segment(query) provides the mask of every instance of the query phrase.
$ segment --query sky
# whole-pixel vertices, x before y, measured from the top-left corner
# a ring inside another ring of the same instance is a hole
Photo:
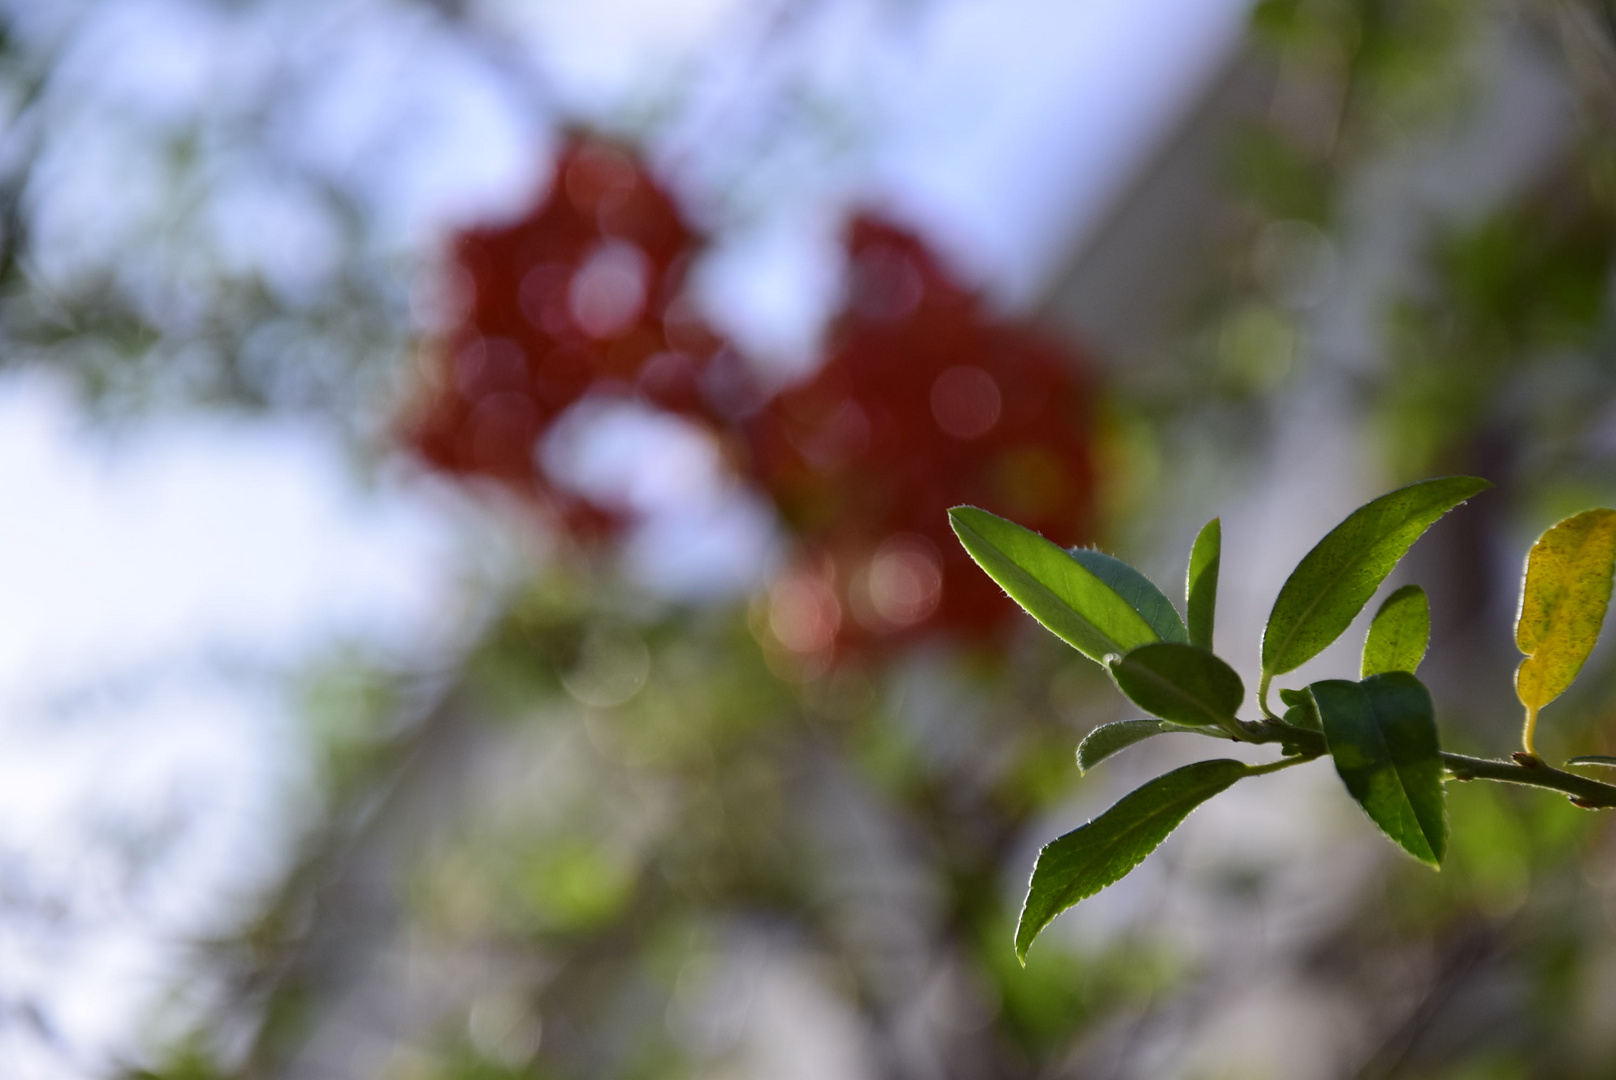
[[[13,1077],[89,1074],[99,1053],[132,1041],[140,1011],[175,978],[186,938],[224,929],[242,891],[269,879],[293,834],[283,805],[311,782],[288,683],[327,650],[346,644],[381,664],[408,665],[456,643],[457,526],[430,493],[386,478],[362,485],[331,435],[293,422],[188,417],[111,434],[89,428],[61,382],[34,374],[0,379],[0,494],[8,513],[0,530],[0,592],[12,617],[0,621],[0,786],[0,895],[10,910],[0,921],[0,1001],[40,1000],[70,1055],[65,1061],[15,1024],[0,1025],[0,1057]]]

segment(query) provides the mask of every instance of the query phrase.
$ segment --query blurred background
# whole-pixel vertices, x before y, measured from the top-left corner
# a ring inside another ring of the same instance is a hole
[[[1221,514],[1225,539],[1218,647],[1252,683],[1262,619],[1291,565],[1350,508],[1393,486],[1435,474],[1480,473],[1497,487],[1431,531],[1390,585],[1418,580],[1433,596],[1432,683],[1446,746],[1496,757],[1515,746],[1512,622],[1522,554],[1561,515],[1616,500],[1616,13],[1607,0],[595,0],[0,0],[0,1075],[33,1078],[507,1080],[518,1078],[1611,1078],[1616,1065],[1616,834],[1549,793],[1452,786],[1453,851],[1437,876],[1382,841],[1323,764],[1251,782],[1206,806],[1132,876],[1057,920],[1019,968],[1010,936],[1037,848],[1165,768],[1229,750],[1154,739],[1080,779],[1072,752],[1086,730],[1129,713],[1101,671],[1039,629],[964,559],[942,513],[963,501],[1130,560],[1175,595],[1194,531]],[[1602,649],[1538,735],[1549,756],[1616,751],[1616,656]],[[1359,629],[1294,681],[1355,672]]]

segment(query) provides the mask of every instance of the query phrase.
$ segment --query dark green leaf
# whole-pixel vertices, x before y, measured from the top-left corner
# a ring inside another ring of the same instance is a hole
[[[1283,689],[1278,692],[1281,700],[1288,707],[1282,719],[1287,724],[1316,731],[1323,731],[1313,697],[1305,690],[1293,690]]]
[[[1430,611],[1426,595],[1419,585],[1407,585],[1393,592],[1377,611],[1366,637],[1361,664],[1361,677],[1392,671],[1415,673],[1427,650],[1430,634]]]
[[[1151,780],[1129,794],[1097,818],[1045,846],[1039,854],[1016,932],[1016,953],[1024,964],[1028,947],[1046,925],[1059,913],[1126,875],[1157,847],[1198,805],[1255,771],[1239,761],[1219,759],[1188,765]]]
[[[1582,755],[1571,759],[1565,763],[1569,765],[1581,765],[1616,766],[1616,757],[1604,755]]]
[[[1442,783],[1442,763],[1431,698],[1425,687],[1411,673],[1390,671],[1355,683],[1341,679],[1316,682],[1309,688],[1317,704],[1327,742],[1337,770],[1346,787],[1374,822],[1389,836],[1413,856],[1433,866],[1439,866],[1444,854],[1448,830]]]
[[[1021,526],[975,507],[956,507],[949,511],[953,530],[976,563],[1018,603],[1048,629],[1097,662],[1104,663],[1107,655],[1124,653],[1138,646],[1159,640],[1159,635],[1127,599],[1060,547]]]
[[[1162,642],[1139,647],[1112,664],[1112,674],[1124,694],[1150,714],[1182,725],[1198,727],[1220,726],[1233,719],[1244,699],[1243,683],[1233,669],[1209,651],[1185,644]]]
[[[1616,510],[1598,509],[1579,513],[1556,524],[1539,538],[1529,553],[1516,630],[1518,647],[1526,656],[1516,674],[1517,695],[1528,711],[1528,743],[1538,710],[1561,694],[1572,683],[1596,643],[1612,590],[1613,568],[1616,564]]]
[[[1357,509],[1310,550],[1284,584],[1276,600],[1264,632],[1262,648],[1262,670],[1269,677],[1296,669],[1335,640],[1349,625],[1408,549],[1439,517],[1491,484],[1475,477],[1447,477],[1417,483],[1382,496]]]
[[[1162,641],[1183,643],[1188,641],[1185,627],[1172,603],[1147,577],[1131,566],[1115,557],[1093,549],[1071,548],[1068,553],[1121,596],[1142,616]]]
[[[1215,517],[1202,528],[1193,545],[1186,575],[1186,618],[1189,643],[1209,650],[1213,649],[1216,599],[1219,575],[1221,548],[1221,520]]]
[[[1175,728],[1159,720],[1136,719],[1106,723],[1090,731],[1081,742],[1077,750],[1077,762],[1080,772],[1087,771],[1109,756],[1143,739]]]

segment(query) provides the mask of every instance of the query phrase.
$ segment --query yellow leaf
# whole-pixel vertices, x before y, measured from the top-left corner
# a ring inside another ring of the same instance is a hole
[[[1517,672],[1515,689],[1527,712],[1523,743],[1528,753],[1535,753],[1532,741],[1538,711],[1568,688],[1595,645],[1611,594],[1613,571],[1616,567],[1616,510],[1596,509],[1580,513],[1558,523],[1541,536],[1528,555],[1516,632],[1518,648],[1526,655]]]

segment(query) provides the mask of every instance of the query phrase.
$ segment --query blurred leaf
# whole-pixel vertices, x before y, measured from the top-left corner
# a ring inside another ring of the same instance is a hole
[[[1427,689],[1411,673],[1396,671],[1371,676],[1359,683],[1342,680],[1326,680],[1310,685],[1336,769],[1347,789],[1379,827],[1410,854],[1433,867],[1439,867],[1445,851],[1448,830],[1442,783],[1442,762],[1432,703]]]
[[[1251,30],[1257,39],[1281,46],[1287,37],[1295,33],[1295,28],[1300,22],[1300,0],[1262,0],[1251,10]]]
[[[1158,720],[1137,719],[1106,723],[1090,731],[1081,742],[1077,751],[1077,762],[1080,772],[1086,772],[1106,758],[1139,741],[1173,729],[1170,725]]]
[[[1314,700],[1306,690],[1295,690],[1283,689],[1278,692],[1282,702],[1289,707],[1282,718],[1285,723],[1294,726],[1316,731],[1322,731],[1322,726]]]
[[[1142,616],[1162,641],[1188,643],[1188,636],[1184,624],[1170,600],[1144,575],[1120,559],[1094,549],[1071,548],[1068,553],[1121,596]]]
[[[1237,184],[1261,209],[1274,218],[1302,220],[1317,224],[1326,223],[1330,213],[1330,177],[1324,169],[1294,142],[1272,131],[1254,127],[1246,131],[1234,144],[1233,165]]]
[[[1219,576],[1221,549],[1221,520],[1215,517],[1203,527],[1193,544],[1186,577],[1186,615],[1189,644],[1210,650],[1214,648],[1214,633],[1216,598]]]
[[[1128,600],[1066,551],[1031,530],[977,508],[964,506],[950,509],[950,521],[958,538],[977,564],[1019,604],[1049,630],[1098,663],[1108,655],[1125,653],[1135,647],[1160,640],[1156,631]]]
[[[1056,915],[1125,876],[1165,839],[1198,805],[1255,771],[1249,766],[1227,758],[1190,764],[1151,780],[1126,796],[1099,817],[1051,842],[1040,851],[1016,932],[1016,953],[1023,963],[1031,943]]]
[[[1611,594],[1613,570],[1616,566],[1616,510],[1594,509],[1569,517],[1545,532],[1529,552],[1516,629],[1517,646],[1526,656],[1516,673],[1516,693],[1528,712],[1528,741],[1538,710],[1561,694],[1575,678],[1596,643]]]
[[[541,919],[546,927],[564,930],[578,930],[600,925],[619,912],[630,899],[635,880],[635,867],[625,859],[613,857],[599,844],[580,838],[565,842],[548,842],[536,851],[525,869],[521,883],[527,904]]]
[[[1491,485],[1480,478],[1459,476],[1428,480],[1390,492],[1357,509],[1307,553],[1282,587],[1265,628],[1262,647],[1262,667],[1265,677],[1291,671],[1319,653],[1345,631],[1382,582],[1416,540],[1442,515]]]
[[[1430,611],[1426,595],[1419,585],[1407,585],[1391,594],[1376,613],[1365,641],[1360,674],[1362,678],[1390,671],[1415,672],[1427,651],[1430,634]]]
[[[1142,646],[1130,652],[1112,665],[1112,673],[1123,693],[1132,701],[1151,714],[1178,724],[1195,727],[1220,726],[1233,719],[1244,698],[1244,686],[1237,673],[1210,651],[1189,645],[1163,642]]]

